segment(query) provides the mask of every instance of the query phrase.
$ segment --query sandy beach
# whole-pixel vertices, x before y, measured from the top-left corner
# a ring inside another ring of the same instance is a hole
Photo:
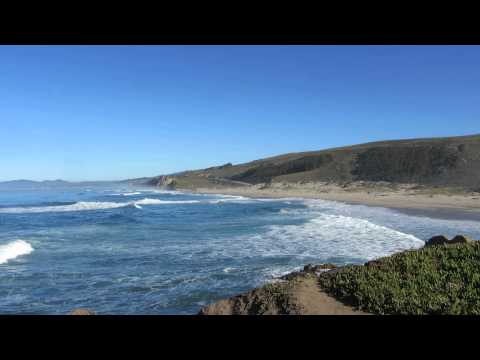
[[[256,185],[241,187],[221,187],[197,188],[196,191],[200,193],[218,193],[251,197],[282,198],[294,197],[301,198],[320,199],[344,202],[351,204],[359,204],[397,209],[403,212],[414,213],[418,215],[430,215],[445,218],[468,218],[480,220],[480,193],[474,192],[468,193],[445,189],[418,188],[414,185],[405,184],[393,188],[388,184],[378,184],[374,185],[359,183],[353,183],[346,186],[324,183],[284,184],[279,183],[267,186],[261,185]]]

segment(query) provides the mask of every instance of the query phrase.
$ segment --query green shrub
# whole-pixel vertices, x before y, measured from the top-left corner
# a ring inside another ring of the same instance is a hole
[[[335,272],[329,272],[322,274],[319,278],[320,287],[333,296],[362,310],[377,314],[480,314],[480,241],[468,244],[445,245],[426,247],[419,250],[407,251],[377,260],[372,265],[356,266],[347,266]]]

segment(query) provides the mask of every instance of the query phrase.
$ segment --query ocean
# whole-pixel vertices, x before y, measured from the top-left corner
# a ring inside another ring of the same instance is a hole
[[[116,182],[84,185],[38,185],[28,188],[1,187],[0,192],[0,314],[67,314],[75,308],[87,307],[101,314],[195,314],[206,304],[247,291],[311,263],[357,264],[403,250],[422,247],[425,239],[438,234],[453,236],[459,233],[480,239],[480,221],[457,216],[450,218],[435,218],[388,209],[320,200],[308,200],[296,198],[274,199],[249,198],[240,196],[196,194],[128,186]]]

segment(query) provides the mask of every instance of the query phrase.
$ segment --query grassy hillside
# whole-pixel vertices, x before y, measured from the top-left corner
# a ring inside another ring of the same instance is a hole
[[[202,170],[190,171],[172,175],[178,187],[192,187],[209,186],[213,184],[237,185],[276,182],[323,181],[341,182],[356,181],[385,181],[397,183],[414,183],[438,186],[457,186],[470,189],[480,188],[480,135],[459,137],[384,141],[318,151],[286,154],[237,165],[227,164]],[[150,179],[149,183],[155,185],[159,184],[159,177]]]

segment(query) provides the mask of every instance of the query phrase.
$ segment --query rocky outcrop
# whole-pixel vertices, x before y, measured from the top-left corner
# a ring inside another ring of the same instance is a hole
[[[449,245],[452,244],[469,243],[474,241],[474,240],[464,235],[458,235],[453,238],[450,241],[446,236],[442,235],[438,235],[433,237],[426,241],[425,246]]]
[[[151,179],[148,183],[148,184],[153,186],[166,188],[169,189],[174,189],[176,186],[176,181],[174,177],[168,176],[159,176],[159,177]]]
[[[332,270],[338,268],[333,264],[328,263],[326,264],[320,264],[318,265],[308,264],[304,266],[303,270],[297,272],[293,272],[280,277],[281,280],[289,280],[301,277],[303,277],[311,275],[319,275],[323,272]]]
[[[336,267],[332,264],[327,264],[315,265],[309,264],[301,271],[291,273],[280,278],[277,282],[271,283],[243,294],[227,299],[222,300],[204,307],[200,310],[199,315],[362,315],[366,314],[342,303],[320,290],[318,283],[318,276],[325,271],[335,271]]]
[[[449,243],[453,244],[460,243],[469,243],[475,241],[467,236],[462,235],[458,235],[451,239]]]
[[[200,310],[199,315],[276,315],[299,314],[299,310],[297,306],[290,301],[289,290],[289,286],[285,283],[280,284],[269,284],[261,288],[256,289],[248,293],[236,296],[229,299],[221,300],[205,307]]]
[[[425,246],[429,246],[442,245],[446,244],[450,241],[449,240],[446,236],[442,235],[437,235],[439,236],[435,236],[426,241]]]
[[[308,264],[303,268],[303,272],[315,273],[329,270],[337,268],[337,266],[333,264],[329,263],[325,264],[323,264],[317,265]]]

